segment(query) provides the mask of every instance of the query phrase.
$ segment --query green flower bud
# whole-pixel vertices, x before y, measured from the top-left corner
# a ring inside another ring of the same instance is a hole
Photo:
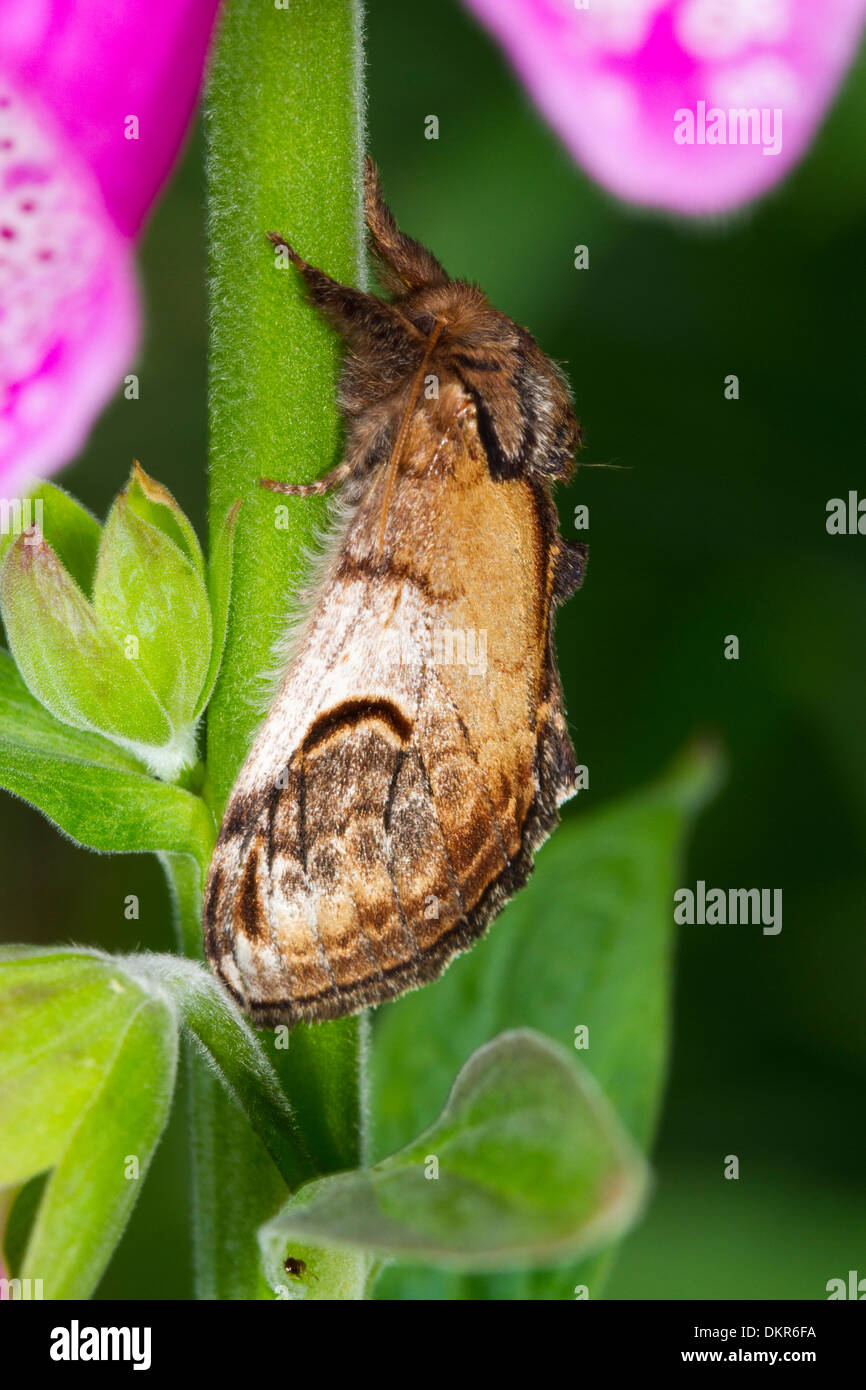
[[[204,559],[194,528],[168,489],[145,472],[139,462],[135,459],[125,495],[130,509],[143,520],[155,526],[174,542],[204,579],[205,573]]]
[[[0,604],[11,651],[29,691],[59,720],[76,728],[100,732],[130,747],[136,744],[162,746],[171,743],[173,732],[168,715],[137,666],[128,660],[122,648],[38,531],[20,535],[8,552],[0,577]]]
[[[129,660],[135,663],[163,705],[174,728],[181,728],[192,723],[209,668],[212,642],[212,626],[209,601],[201,569],[171,535],[172,526],[163,529],[137,512],[132,487],[118,496],[107,519],[100,545],[93,591],[93,609],[122,646]],[[168,506],[163,506],[160,521],[174,522]],[[153,516],[153,503],[146,509]]]
[[[0,560],[22,530],[36,526],[82,591],[89,595],[95,570],[101,528],[97,520],[78,502],[55,484],[44,482],[36,487],[20,506],[20,525],[16,528],[0,528]]]
[[[117,497],[100,538],[97,524],[78,504],[50,484],[39,489],[43,530],[36,525],[9,546],[0,571],[0,606],[12,654],[31,693],[58,719],[73,727],[100,733],[140,756],[157,776],[172,780],[195,759],[195,726],[215,678],[221,652],[214,650],[211,604],[206,588],[204,561],[193,528],[170,493],[135,464],[128,487]],[[216,596],[218,647],[222,646],[228,602],[227,583]],[[233,517],[224,543],[229,574]]]

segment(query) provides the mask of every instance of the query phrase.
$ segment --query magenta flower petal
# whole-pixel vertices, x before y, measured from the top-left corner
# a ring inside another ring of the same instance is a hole
[[[135,353],[138,333],[137,297],[131,248],[108,217],[95,179],[45,117],[35,120],[29,103],[0,76],[0,478],[7,496],[32,476],[48,473],[79,451],[95,416],[103,406]]]
[[[148,4],[118,4],[113,0],[0,0],[0,485],[7,496],[31,476],[53,472],[82,448],[94,418],[120,383],[136,352],[139,318],[132,240],[176,161],[196,100],[219,0],[148,0]]]
[[[668,0],[589,0],[585,9],[573,0],[467,0],[467,4],[500,40],[535,101],[578,161],[601,183],[623,199],[689,214],[722,214],[767,191],[797,162],[808,146],[854,56],[866,13],[866,0]],[[758,120],[729,116],[742,108],[758,112]]]
[[[138,229],[172,167],[192,115],[219,0],[35,0],[0,0],[3,69],[17,77],[18,85],[54,115],[67,140],[92,171],[102,191],[107,212],[121,232],[131,237]],[[137,138],[130,138],[129,117],[137,121]]]

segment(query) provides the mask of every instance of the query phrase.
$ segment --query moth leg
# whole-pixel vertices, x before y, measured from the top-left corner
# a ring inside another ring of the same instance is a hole
[[[428,286],[449,284],[449,276],[435,257],[421,244],[400,231],[393,215],[384,199],[376,166],[368,156],[365,161],[365,211],[369,234],[370,249],[378,264],[379,277],[386,288],[399,295]]]
[[[584,542],[558,538],[554,561],[554,598],[559,601],[565,601],[580,588],[585,577],[588,559],[588,545]]]
[[[346,455],[339,465],[319,479],[309,483],[298,484],[263,478],[259,478],[259,485],[272,491],[295,496],[313,496],[325,494],[357,478],[365,478],[382,460],[390,438],[389,430],[382,431],[378,426],[373,431],[359,431],[357,437],[348,441]]]
[[[387,340],[393,337],[396,330],[402,340],[405,335],[405,327],[391,306],[375,296],[351,286],[343,285],[319,268],[311,265],[276,231],[268,231],[267,236],[274,246],[284,250],[306,283],[309,300],[328,322],[353,346],[362,342],[368,345],[377,340]]]
[[[357,472],[357,463],[351,458],[346,460],[321,478],[310,483],[304,484],[287,483],[265,478],[259,478],[259,486],[275,492],[296,496],[313,496],[325,494],[340,486]]]

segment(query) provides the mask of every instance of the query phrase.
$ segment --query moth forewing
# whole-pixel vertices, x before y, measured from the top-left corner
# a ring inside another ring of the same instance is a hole
[[[342,332],[349,348],[339,394],[347,429],[345,459],[317,490],[341,482],[351,500],[285,675],[233,789],[214,854],[205,900],[205,940],[209,960],[239,1003],[261,1024],[334,1018],[376,1003],[435,978],[454,955],[469,946],[531,871],[533,852],[556,823],[559,805],[574,792],[575,768],[552,641],[553,610],[582,580],[586,548],[560,539],[549,485],[571,472],[577,429],[564,380],[527,333],[491,307],[478,289],[448,278],[432,254],[397,230],[368,164],[367,214],[373,252],[383,267],[381,279],[399,294],[393,305],[336,282],[292,253],[313,304]],[[276,490],[308,492],[315,486],[270,483]],[[432,374],[438,390],[427,395],[419,384]]]

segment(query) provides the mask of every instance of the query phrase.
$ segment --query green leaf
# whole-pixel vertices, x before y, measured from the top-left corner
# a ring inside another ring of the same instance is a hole
[[[136,513],[126,493],[121,493],[112,507],[102,537],[94,585],[93,603],[95,611],[130,659],[126,663],[141,672],[177,730],[192,723],[211,658],[211,617],[207,594],[201,574],[175,542],[159,528]]]
[[[92,953],[19,948],[0,951],[0,1131],[4,1135],[0,1162],[0,1185],[19,1184],[51,1168],[22,1261],[21,1278],[42,1279],[45,1298],[85,1298],[92,1292],[124,1228],[167,1118],[174,1087],[176,1063],[176,1023],[166,999],[146,991],[117,961]]]
[[[481,1269],[555,1260],[605,1244],[627,1227],[638,1210],[648,1183],[644,1161],[594,1082],[565,1051],[529,1029],[505,1033],[475,1053],[457,1077],[445,1109],[433,1126],[405,1149],[371,1168],[321,1179],[303,1188],[261,1232],[266,1269],[272,1282],[279,1280],[292,1241],[360,1249],[385,1257],[422,1258],[427,1262]]]
[[[57,719],[78,729],[96,731],[129,742],[151,745],[168,744],[173,734],[166,712],[133,661],[127,660],[121,647],[49,547],[41,538],[21,536],[9,550],[0,573],[0,604],[10,646],[19,669],[30,691]]]
[[[207,1300],[271,1300],[275,1296],[263,1273],[256,1233],[258,1226],[281,1207],[288,1190],[266,1148],[201,1055],[193,1049],[190,1071],[191,1080],[190,1105],[194,1123],[193,1150],[194,1237],[196,1297]]]
[[[196,717],[204,710],[210,698],[221,664],[227,630],[232,584],[232,564],[235,530],[241,502],[239,498],[228,512],[216,538],[209,571],[209,594],[213,635],[210,662],[204,685],[195,712]]]
[[[658,784],[626,800],[563,823],[540,852],[535,874],[481,943],[454,963],[439,981],[384,1008],[375,1016],[372,1066],[374,1125],[380,1151],[396,1148],[429,1122],[443,1102],[444,1077],[458,1068],[476,1047],[502,1028],[536,1027],[586,1063],[633,1137],[646,1149],[654,1131],[667,1061],[673,895],[684,833],[693,815],[714,790],[719,778],[719,759],[705,748],[686,755]],[[594,1297],[600,1284],[597,1269],[478,1281],[436,1280],[439,1297],[570,1298],[575,1282],[587,1283]],[[389,1269],[382,1280],[382,1296],[401,1296],[403,1272]],[[575,1052],[576,1027],[587,1026],[589,1048]]]
[[[290,1104],[254,1030],[205,966],[176,956],[149,954],[127,958],[127,968],[155,988],[167,992],[174,1002],[180,1018],[229,1095],[244,1112],[271,1155],[285,1182],[292,1188],[309,1179],[316,1172]]]
[[[271,1272],[275,1281],[272,1287],[273,1295],[280,1300],[308,1300],[325,1301],[366,1299],[369,1295],[369,1287],[378,1263],[366,1251],[334,1247],[308,1246],[292,1238],[289,1251],[280,1268],[275,1264]]]
[[[6,1201],[8,1214],[0,1256],[13,1276],[19,1273],[37,1210],[42,1198],[48,1175],[46,1171],[17,1188],[6,1188],[0,1192],[0,1220],[4,1203]]]
[[[78,843],[98,850],[119,852],[170,851],[193,856],[205,874],[216,835],[212,815],[200,797],[151,777],[137,758],[99,735],[76,730],[54,719],[27,690],[9,654],[0,650],[0,786],[31,803]]]

